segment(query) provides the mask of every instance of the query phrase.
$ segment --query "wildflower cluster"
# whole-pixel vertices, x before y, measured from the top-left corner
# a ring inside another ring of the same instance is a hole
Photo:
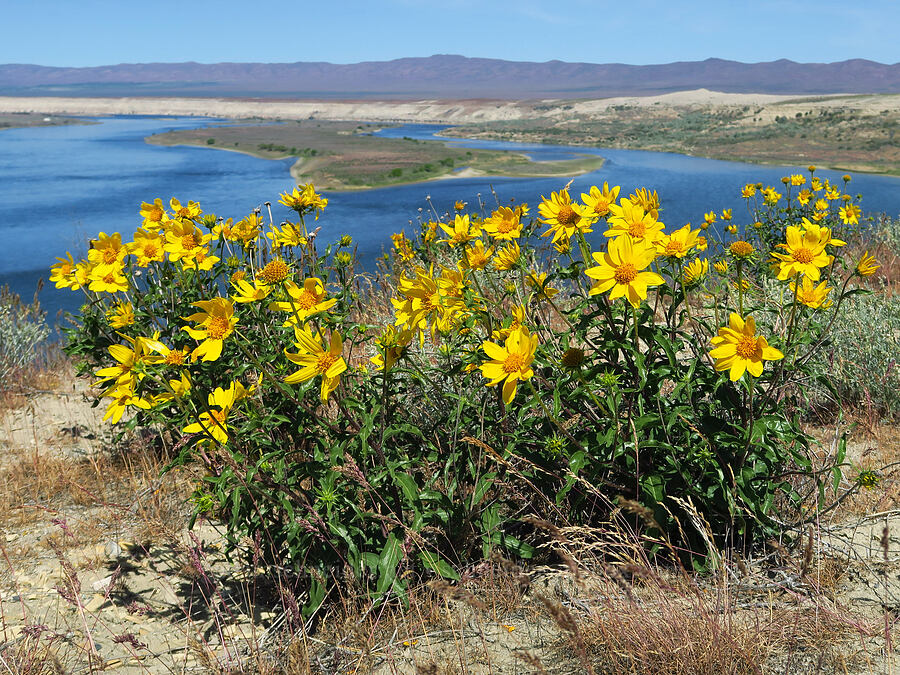
[[[827,312],[838,312],[854,277],[874,273],[878,264],[867,255],[854,266],[840,263],[841,234],[827,216],[795,208],[779,215],[777,190],[751,185],[742,190],[748,201],[763,195],[745,227],[724,211],[725,241],[714,236],[718,213],[704,214],[703,225],[666,227],[659,195],[645,188],[626,196],[606,183],[574,198],[566,187],[540,200],[534,218],[528,205],[510,203],[470,212],[458,201],[447,214],[419,222],[415,234],[395,233],[376,279],[357,273],[349,236],[320,252],[304,218],[319,217],[328,204],[311,186],[300,186],[280,199],[297,213],[297,221],[276,224],[257,211],[236,222],[203,213],[196,202],[141,205],[142,224],[126,244],[117,232],[92,241],[87,260],[59,259],[52,281],[87,295],[80,322],[70,333],[70,348],[96,376],[111,422],[158,426],[181,437],[179,462],[200,464],[205,474],[197,499],[197,513],[217,510],[234,540],[257,535],[270,557],[310,569],[310,607],[322,600],[324,580],[346,568],[377,593],[404,593],[404,568],[426,569],[453,579],[454,567],[499,547],[524,558],[533,555],[535,534],[506,519],[526,512],[570,524],[591,523],[612,513],[619,496],[645,503],[668,536],[699,552],[706,532],[693,531],[683,505],[691,500],[717,532],[733,541],[772,533],[775,498],[797,498],[789,484],[771,480],[789,465],[808,467],[807,440],[790,413],[792,387],[828,330]],[[778,302],[762,305],[761,287],[781,287]]]

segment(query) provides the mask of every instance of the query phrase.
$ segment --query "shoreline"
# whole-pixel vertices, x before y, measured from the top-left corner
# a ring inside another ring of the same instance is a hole
[[[894,177],[900,175],[900,149],[885,135],[900,122],[900,94],[807,95],[729,94],[700,89],[646,97],[632,96],[603,99],[549,99],[530,101],[474,100],[365,101],[269,100],[214,98],[100,98],[0,96],[0,115],[25,112],[37,115],[105,116],[126,115],[217,117],[237,122],[286,120],[453,125],[460,135],[440,134],[449,141],[460,137],[566,146],[654,151],[762,165],[800,165],[810,163],[828,169]]]
[[[347,133],[347,124],[323,122],[315,125],[313,133],[317,140],[294,135],[300,133],[294,125],[220,125],[155,134],[144,138],[146,143],[159,146],[179,146],[236,152],[261,159],[280,161],[294,159],[288,171],[295,183],[312,182],[322,189],[335,192],[368,190],[419,184],[435,180],[485,176],[501,178],[572,178],[599,170],[606,161],[601,155],[575,152],[573,159],[553,161],[534,161],[524,152],[508,150],[465,149],[451,146],[453,139],[428,140],[381,138],[368,133]],[[410,169],[410,157],[403,152],[410,140],[416,152],[423,152],[414,163],[428,169],[424,172]],[[381,168],[372,171],[370,158],[375,158]]]

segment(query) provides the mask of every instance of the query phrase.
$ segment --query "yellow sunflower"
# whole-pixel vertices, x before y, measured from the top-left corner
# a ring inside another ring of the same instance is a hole
[[[325,404],[329,395],[338,385],[340,376],[348,367],[342,356],[342,340],[340,334],[336,331],[332,331],[327,350],[322,346],[322,336],[318,334],[314,335],[307,329],[295,327],[295,346],[300,350],[296,353],[289,352],[285,348],[285,355],[290,361],[302,367],[285,378],[285,383],[292,384],[304,382],[317,376],[321,376],[320,400]]]
[[[764,337],[756,335],[755,322],[751,316],[745,320],[736,313],[731,313],[729,326],[720,328],[717,336],[712,338],[713,348],[709,355],[716,360],[714,366],[717,371],[729,370],[730,379],[737,382],[747,371],[754,377],[759,377],[763,370],[763,360],[778,360],[784,357],[782,352],[768,345]]]
[[[572,202],[568,191],[564,189],[558,192],[552,192],[550,200],[542,196],[542,201],[538,208],[542,223],[548,225],[549,229],[540,236],[553,235],[552,241],[555,243],[562,239],[569,240],[576,232],[587,233],[592,232],[591,226],[599,217],[590,209],[580,204]]]
[[[231,300],[224,298],[215,298],[208,301],[199,301],[191,304],[202,310],[183,319],[198,323],[199,327],[184,327],[183,329],[192,337],[203,342],[193,350],[192,356],[207,361],[215,361],[220,357],[224,340],[233,333],[237,320],[234,315],[234,308]]]
[[[535,354],[538,342],[537,335],[531,335],[528,329],[523,326],[511,331],[503,346],[487,341],[482,344],[482,348],[491,360],[479,366],[483,376],[489,380],[486,386],[495,386],[503,381],[502,397],[505,404],[511,403],[515,396],[518,382],[530,379],[534,373],[531,367]]]
[[[598,265],[585,270],[585,274],[596,281],[589,291],[590,296],[610,291],[610,301],[624,296],[635,309],[647,297],[648,287],[664,284],[665,280],[660,275],[650,271],[643,271],[652,263],[656,256],[654,246],[647,241],[637,241],[626,235],[610,240],[607,253],[593,253],[592,256]]]

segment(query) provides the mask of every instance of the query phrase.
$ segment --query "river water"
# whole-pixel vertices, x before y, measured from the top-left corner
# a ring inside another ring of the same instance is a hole
[[[126,238],[140,225],[139,204],[160,197],[167,203],[170,197],[199,201],[205,211],[239,219],[268,199],[277,223],[291,214],[277,203],[279,193],[294,187],[288,170],[293,160],[263,160],[235,152],[193,147],[165,147],[146,144],[143,138],[154,133],[205,126],[211,119],[127,116],[91,119],[94,124],[13,129],[0,131],[0,285],[7,284],[24,298],[32,297],[39,279],[47,279],[55,258],[70,250],[76,259],[85,253],[87,240],[100,231],[121,231]],[[663,208],[660,218],[670,226],[701,222],[705,211],[733,208],[736,223],[748,221],[740,191],[745,182],[764,182],[781,188],[780,177],[806,167],[776,167],[703,159],[668,153],[455,140],[465,147],[518,150],[539,161],[566,158],[575,153],[599,154],[607,159],[601,170],[574,179],[573,196],[603,181],[622,186],[622,196],[643,185],[658,190]],[[526,201],[536,207],[541,197],[564,186],[567,178],[474,178],[457,178],[374,190],[326,194],[330,204],[318,222],[326,242],[348,233],[354,237],[364,262],[369,265],[389,244],[389,235],[405,228],[408,232],[428,209],[427,195],[440,213],[451,209],[455,200],[467,201],[472,210],[481,198],[490,210],[495,204],[491,186],[502,200]],[[900,214],[900,178],[858,174],[853,176],[852,189],[864,195],[863,207],[867,212]],[[83,295],[45,285],[39,297],[51,318],[60,310],[76,311]],[[442,126],[407,125],[383,130],[379,135],[433,139]],[[840,172],[821,171],[819,175],[840,182]]]

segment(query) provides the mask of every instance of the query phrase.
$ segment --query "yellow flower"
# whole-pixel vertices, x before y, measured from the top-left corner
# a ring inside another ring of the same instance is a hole
[[[725,259],[720,261],[716,261],[713,266],[716,272],[721,275],[724,276],[728,274],[729,270],[728,262]]]
[[[288,296],[288,301],[273,302],[269,306],[270,310],[290,313],[289,318],[285,321],[284,326],[297,325],[305,321],[309,317],[326,311],[336,304],[336,299],[326,299],[326,291],[321,280],[315,277],[304,279],[302,288],[292,281],[286,281],[284,287]]]
[[[194,201],[189,201],[186,205],[182,205],[179,200],[174,197],[170,199],[170,207],[174,217],[183,220],[196,220],[203,214],[199,204]]]
[[[774,187],[768,186],[763,191],[763,195],[765,203],[770,206],[776,204],[781,198],[783,195],[773,188]]]
[[[738,381],[747,371],[754,377],[758,377],[763,373],[763,360],[778,360],[784,357],[782,352],[768,345],[766,338],[756,335],[754,318],[748,317],[745,322],[737,313],[731,313],[728,327],[719,328],[717,336],[712,338],[713,348],[709,355],[716,360],[714,366],[716,371],[729,370],[729,376],[732,381]]]
[[[467,202],[457,200],[454,204],[454,210],[458,212],[462,212],[466,207],[467,206]]]
[[[747,260],[754,256],[755,250],[753,246],[749,242],[742,240],[738,240],[729,245],[729,252],[735,260]]]
[[[143,219],[142,227],[147,230],[152,231],[156,231],[165,226],[170,219],[162,204],[162,200],[158,198],[151,204],[145,202],[141,204],[140,215]]]
[[[804,276],[799,289],[795,282],[791,282],[789,286],[792,293],[796,293],[797,300],[801,303],[813,309],[824,309],[832,306],[832,301],[827,297],[833,288],[827,287],[827,282],[823,281],[818,286],[814,286],[814,282],[808,277]]]
[[[801,174],[792,174],[790,177],[790,184],[793,186],[803,186],[806,182],[806,178]]]
[[[494,268],[499,271],[505,271],[513,268],[519,262],[521,255],[520,247],[516,241],[512,241],[497,251],[494,257],[493,264]]]
[[[96,370],[94,374],[101,378],[93,384],[96,386],[105,382],[112,381],[111,389],[126,387],[133,389],[136,384],[144,377],[144,365],[158,363],[160,359],[148,352],[155,339],[139,337],[133,338],[122,336],[131,346],[115,344],[108,347],[108,351],[117,364]]]
[[[378,352],[375,356],[371,357],[370,361],[375,364],[378,370],[390,370],[396,362],[405,352],[412,339],[412,332],[408,330],[397,331],[394,326],[388,326],[376,341]]]
[[[805,188],[799,192],[797,196],[797,200],[800,204],[804,206],[808,205],[813,193],[809,189]]]
[[[301,225],[285,222],[280,230],[276,226],[272,225],[272,231],[265,235],[272,240],[272,248],[275,249],[282,247],[306,246],[307,242],[307,234],[305,228]]]
[[[276,258],[267,263],[257,275],[257,278],[261,280],[264,284],[271,285],[277,284],[284,280],[289,276],[291,271],[288,265],[281,258]]]
[[[468,214],[462,215],[457,214],[454,220],[454,224],[451,226],[441,223],[440,226],[447,234],[449,238],[440,240],[441,243],[447,243],[452,247],[463,244],[476,238],[480,235],[480,229],[477,224],[472,223]]]
[[[220,262],[220,258],[213,255],[209,255],[209,249],[206,247],[201,247],[195,251],[193,257],[185,257],[181,258],[182,268],[192,270],[202,270],[209,271],[216,263]]]
[[[233,303],[228,298],[215,298],[211,300],[194,302],[192,305],[202,310],[183,319],[200,324],[198,328],[186,327],[182,328],[195,339],[204,341],[192,351],[192,356],[207,361],[215,361],[220,357],[224,340],[233,333],[237,320],[234,316],[234,310]]]
[[[527,328],[521,327],[510,332],[503,346],[487,341],[482,344],[482,348],[491,361],[485,363],[480,366],[483,376],[489,380],[486,386],[495,386],[503,381],[502,397],[505,404],[511,403],[515,396],[518,382],[530,379],[534,375],[531,365],[533,361],[538,342],[537,335],[531,335]]]
[[[786,242],[777,245],[786,250],[786,254],[773,252],[772,256],[779,261],[778,279],[785,280],[800,274],[810,277],[815,282],[820,278],[820,268],[829,265],[834,258],[825,252],[826,242],[821,240],[819,231],[808,229],[804,232],[798,226],[788,226],[786,232]]]
[[[611,205],[608,221],[608,229],[604,232],[604,236],[611,238],[621,237],[626,235],[637,241],[647,240],[652,243],[656,240],[663,229],[665,225],[657,220],[654,216],[629,200],[621,200],[619,205]]]
[[[823,186],[819,178],[814,176],[811,180],[811,187],[814,192],[818,192],[818,191],[822,190]]]
[[[653,245],[646,241],[636,241],[627,235],[610,240],[607,253],[593,253],[592,256],[599,265],[586,269],[584,273],[595,281],[589,292],[590,296],[610,291],[610,301],[624,296],[633,307],[638,307],[641,301],[647,298],[648,287],[664,284],[665,280],[658,274],[648,271],[642,271],[650,265],[656,257]]]
[[[114,293],[127,291],[129,287],[128,279],[124,275],[121,265],[100,265],[93,266],[87,276],[89,283],[88,287],[90,291]]]
[[[129,253],[137,257],[137,264],[141,267],[148,267],[151,261],[159,262],[163,260],[165,255],[163,238],[157,233],[142,229],[138,229],[135,233],[133,242],[127,244],[126,248]]]
[[[617,198],[620,191],[620,186],[614,186],[611,190],[606,182],[604,182],[602,190],[596,186],[592,186],[588,194],[582,193],[581,198],[587,208],[593,211],[596,216],[601,217],[606,216],[609,212],[611,205],[615,204]]]
[[[107,408],[103,418],[103,422],[108,420],[113,424],[117,424],[129,406],[141,409],[151,409],[152,403],[143,398],[134,395],[133,389],[129,386],[115,386],[103,392],[102,397],[113,399]]]
[[[260,214],[253,212],[230,227],[230,239],[241,243],[245,247],[256,241],[262,230],[264,222]]]
[[[646,188],[641,188],[629,195],[629,199],[634,205],[638,206],[651,215],[653,219],[658,219],[658,213],[660,202],[657,191],[651,191]]]
[[[841,193],[840,189],[834,186],[830,186],[825,193],[825,199],[831,201],[835,201],[841,199]]]
[[[847,242],[832,237],[830,228],[822,226],[816,223],[812,223],[808,219],[804,218],[799,226],[801,231],[804,236],[814,237],[827,246],[829,245],[838,247],[845,246]]]
[[[291,193],[282,193],[279,202],[295,211],[302,216],[307,213],[315,211],[315,219],[317,220],[321,211],[328,205],[328,199],[315,192],[313,184],[299,184],[300,192],[295,187]]]
[[[462,266],[467,269],[475,269],[477,270],[484,269],[490,261],[490,259],[494,252],[494,248],[492,247],[486,250],[482,240],[476,240],[473,245],[465,248],[462,262]]]
[[[733,215],[733,210],[731,209],[724,209],[722,212],[721,217],[723,221],[729,221],[732,219]]]
[[[492,215],[483,222],[483,229],[494,238],[500,240],[511,240],[521,236],[523,227],[520,216],[519,210],[508,207],[500,207],[492,213]]]
[[[827,201],[823,199],[819,199],[814,203],[814,208],[818,211],[827,212],[829,206]]]
[[[856,273],[864,277],[873,275],[880,267],[874,257],[870,255],[868,251],[865,251],[856,267]]]
[[[542,223],[548,225],[549,229],[540,236],[553,235],[552,241],[555,243],[561,239],[569,239],[578,231],[584,233],[592,232],[591,225],[598,217],[593,211],[578,203],[573,203],[567,190],[564,189],[558,192],[552,192],[550,200],[542,196],[542,201],[538,208]]]
[[[839,216],[843,224],[858,224],[861,213],[860,207],[856,205],[848,203],[839,209]]]
[[[106,312],[107,318],[111,327],[118,329],[134,324],[135,318],[133,306],[128,302],[121,302],[115,304],[111,309]]]
[[[536,296],[539,300],[550,299],[560,292],[559,290],[550,286],[547,281],[547,273],[538,273],[534,271],[530,271],[525,277],[525,281],[528,286],[534,290]]]
[[[193,258],[207,242],[211,239],[211,235],[205,235],[189,220],[177,220],[166,230],[166,242],[163,249],[169,253],[170,260],[175,261]]]
[[[185,397],[192,387],[192,384],[189,372],[183,370],[179,379],[168,379],[168,391],[162,392],[152,397],[151,403],[153,407],[173,400],[177,398],[180,399]]]
[[[410,242],[406,237],[404,232],[400,232],[391,235],[394,250],[402,261],[408,261],[413,259],[415,255]]]
[[[706,225],[711,225],[715,223],[717,219],[716,213],[713,211],[704,214],[704,221],[708,224]]]
[[[744,198],[748,199],[752,197],[756,194],[756,188],[755,184],[748,183],[742,188],[741,195]]]
[[[686,257],[689,252],[698,244],[698,237],[700,230],[691,230],[691,225],[687,224],[678,230],[674,231],[671,235],[660,232],[660,233],[654,244],[658,255],[678,259]]]
[[[73,290],[77,290],[82,286],[78,282],[75,275],[76,265],[70,253],[66,253],[67,258],[56,258],[59,262],[51,267],[50,282],[54,283],[56,288],[69,288]]]
[[[121,266],[127,253],[127,249],[123,245],[121,241],[121,235],[118,233],[108,236],[104,232],[100,232],[97,240],[92,240],[90,249],[88,252],[88,260],[95,265],[108,267],[117,266]]]
[[[689,263],[683,268],[682,273],[681,280],[684,286],[689,287],[697,286],[705,279],[708,274],[709,268],[709,264],[708,259],[695,259]]]
[[[251,285],[247,280],[239,279],[233,282],[233,286],[238,291],[236,295],[231,296],[235,303],[249,303],[258,301],[267,297],[272,289],[268,286],[255,282]]]
[[[161,356],[153,361],[155,363],[163,363],[168,366],[175,366],[179,367],[188,364],[190,359],[190,353],[188,348],[174,349],[169,347],[157,339],[144,339],[148,348]]]
[[[201,433],[207,437],[206,442],[213,442],[223,445],[229,440],[227,418],[237,399],[238,389],[234,381],[227,390],[218,387],[208,395],[208,403],[210,411],[201,413],[198,417],[198,421],[183,428],[183,433]],[[243,386],[240,386],[240,391],[243,391]]]
[[[298,370],[286,377],[284,381],[289,384],[301,383],[318,376],[322,377],[320,392],[320,400],[325,403],[329,395],[338,385],[340,375],[347,369],[347,365],[342,356],[342,340],[340,334],[336,331],[332,331],[327,351],[322,344],[322,336],[317,333],[315,337],[308,329],[295,327],[295,346],[299,349],[298,353],[292,353],[285,350],[285,354],[289,361],[301,366]]]

